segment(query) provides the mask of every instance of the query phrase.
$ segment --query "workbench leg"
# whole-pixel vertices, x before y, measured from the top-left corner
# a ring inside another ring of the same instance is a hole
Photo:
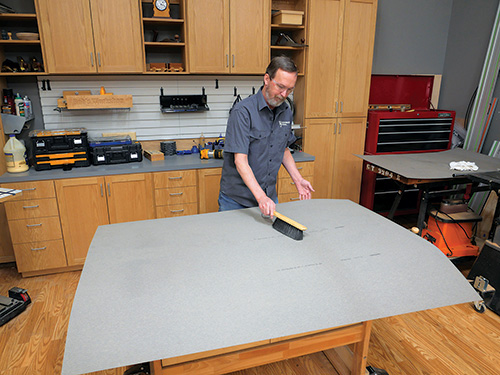
[[[401,185],[398,191],[390,210],[388,215],[388,219],[393,220],[395,213],[400,203],[402,196],[405,191],[405,185]]]
[[[364,375],[366,372],[366,362],[367,358],[371,332],[372,323],[371,321],[363,322],[364,328],[363,338],[360,342],[356,342],[354,345],[353,359],[352,366],[351,375]]]
[[[419,212],[417,222],[417,226],[419,231],[417,235],[422,236],[422,230],[424,227],[425,220],[427,212],[429,197],[428,189],[423,190],[422,198],[420,204]]]

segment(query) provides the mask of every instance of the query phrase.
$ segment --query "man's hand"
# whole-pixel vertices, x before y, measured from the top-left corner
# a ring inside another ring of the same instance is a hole
[[[260,209],[262,214],[266,216],[270,216],[272,220],[273,217],[276,205],[274,201],[265,195],[264,197],[258,200],[259,208]]]
[[[298,191],[300,199],[300,200],[304,200],[311,199],[312,195],[313,194],[311,193],[315,191],[312,186],[310,182],[302,178],[299,183],[296,183],[296,187]]]

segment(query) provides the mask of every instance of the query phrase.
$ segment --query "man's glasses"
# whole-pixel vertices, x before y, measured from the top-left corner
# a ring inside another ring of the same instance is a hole
[[[294,90],[294,88],[288,88],[285,86],[279,83],[278,83],[273,79],[271,79],[280,92],[286,91],[287,95],[293,92]]]

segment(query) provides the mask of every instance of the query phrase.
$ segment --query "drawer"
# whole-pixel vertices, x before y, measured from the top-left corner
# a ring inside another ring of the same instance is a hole
[[[304,178],[307,176],[313,176],[314,174],[314,163],[312,162],[298,162],[300,163],[296,163],[297,168],[301,174]],[[279,168],[278,178],[285,178],[289,177],[289,175],[285,168],[282,165],[280,169]]]
[[[297,188],[296,190],[295,184],[291,178],[283,178],[285,179],[280,179],[278,182],[278,194],[293,193],[297,193]]]
[[[190,203],[186,204],[173,205],[163,206],[156,206],[156,218],[163,218],[181,216],[194,215],[198,213],[198,208],[197,203]]]
[[[300,200],[299,194],[296,192],[293,193],[279,194],[278,199],[280,204],[281,203],[292,202]]]
[[[164,189],[155,189],[155,202],[157,206],[163,205],[167,205],[189,203],[197,203],[197,186],[190,186],[192,187],[187,187]]]
[[[41,218],[36,218],[13,220],[8,221],[12,242],[14,244],[34,242],[61,239],[62,237],[59,217],[45,217]]]
[[[59,215],[57,203],[56,198],[49,198],[47,199],[28,200],[18,201],[10,201],[5,203],[5,207],[7,215],[8,220],[12,220],[30,218],[40,217],[57,216]]]
[[[13,245],[15,254],[17,267],[19,272],[28,272],[63,267],[67,267],[66,257],[62,238],[61,240],[44,241],[20,244]]]
[[[19,194],[9,200],[11,202],[15,200],[24,200],[44,198],[55,198],[56,196],[53,181],[35,181],[33,182],[29,182],[1,184],[1,187],[22,190],[22,194]]]
[[[154,173],[154,186],[156,189],[161,188],[168,188],[190,186],[197,186],[197,177],[196,170],[182,170],[180,171],[162,172]]]

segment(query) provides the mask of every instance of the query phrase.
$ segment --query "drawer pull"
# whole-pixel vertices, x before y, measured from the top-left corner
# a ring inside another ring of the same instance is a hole
[[[294,198],[290,198],[290,201],[293,201],[300,200],[300,197],[296,197]]]
[[[29,228],[33,227],[37,227],[42,226],[42,223],[38,223],[40,224],[35,224],[27,225],[25,226]]]
[[[171,193],[168,195],[173,196],[179,196],[183,195],[183,192],[178,192],[180,193]]]
[[[47,247],[45,246],[44,247],[36,248],[31,248],[32,252],[33,251],[45,250]]]
[[[20,189],[23,191],[32,191],[36,190],[36,187],[32,188],[24,189]]]
[[[294,182],[290,182],[290,184],[295,185],[295,183]]]
[[[169,177],[169,180],[173,180],[182,179],[182,176],[178,176],[180,177]]]
[[[35,205],[33,206],[23,206],[23,209],[34,208],[38,208],[39,206],[40,205]]]
[[[175,213],[184,212],[184,209],[179,209],[181,210],[170,210],[171,213]]]
[[[304,168],[302,167],[297,167],[298,170],[302,170]]]

